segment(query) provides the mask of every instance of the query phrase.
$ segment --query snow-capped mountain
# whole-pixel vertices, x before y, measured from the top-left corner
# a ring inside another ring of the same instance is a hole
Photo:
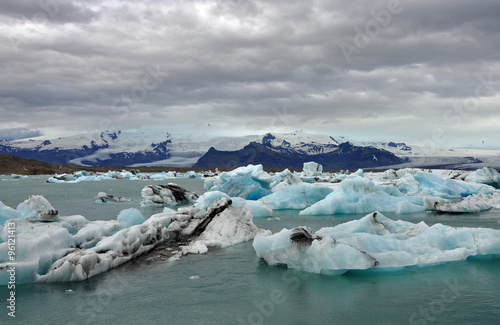
[[[437,149],[429,155],[421,148],[403,143],[389,142],[353,142],[346,139],[316,134],[310,134],[300,131],[285,133],[268,133],[264,135],[232,136],[211,136],[123,131],[110,132],[89,133],[52,139],[41,137],[11,141],[0,141],[0,152],[30,159],[34,159],[50,163],[70,163],[93,166],[139,166],[143,165],[158,166],[202,166],[204,161],[198,162],[203,156],[205,161],[217,162],[218,158],[214,154],[237,152],[252,144],[253,148],[282,161],[289,166],[304,160],[316,160],[327,165],[333,160],[363,162],[365,167],[395,165],[403,167],[418,166],[468,166],[483,163],[492,167],[500,166],[500,151],[456,149]],[[210,159],[204,156],[210,151]],[[251,162],[259,163],[258,159]]]
[[[309,155],[330,152],[336,150],[339,142],[329,136],[308,134],[303,132],[296,132],[280,134],[253,135],[236,137],[220,136],[183,135],[166,133],[162,134],[153,134],[145,132],[116,132],[90,133],[53,139],[37,138],[0,142],[0,152],[51,163],[72,163],[82,165],[105,165],[112,166],[135,165],[145,165],[192,166],[212,147],[221,151],[233,151],[242,149],[251,142],[264,143],[275,150],[298,152]]]

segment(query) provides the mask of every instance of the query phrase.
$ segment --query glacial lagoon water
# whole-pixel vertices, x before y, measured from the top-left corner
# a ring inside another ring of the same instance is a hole
[[[18,285],[16,289],[16,319],[7,316],[6,300],[8,295],[7,287],[0,287],[1,308],[0,313],[0,324],[496,324],[500,323],[500,259],[479,260],[475,259],[426,267],[412,267],[390,271],[357,271],[338,276],[310,274],[267,265],[256,257],[250,241],[224,249],[212,250],[206,255],[189,255],[173,262],[158,260],[153,262],[140,258],[115,269],[82,282],[73,282]],[[56,184],[44,183],[48,176],[32,176],[27,179],[12,180],[9,176],[0,176],[0,201],[14,208],[31,194],[43,194],[62,215],[82,214],[89,220],[114,220],[120,210],[132,207],[140,209],[145,217],[161,212],[163,208],[139,207],[141,189],[147,184],[163,184],[167,181],[138,181],[116,180],[70,184]],[[500,210],[491,210],[476,214],[453,214],[423,213],[408,215],[385,215],[390,218],[418,222],[422,220],[431,225],[439,222],[450,226],[483,227],[500,229]],[[271,219],[253,219],[257,226],[275,231],[305,224],[315,231],[322,227],[331,226],[362,217],[361,215],[339,216],[298,216],[298,211],[276,211]],[[93,204],[93,198],[101,191],[114,195],[132,198],[131,202],[115,204]],[[203,179],[173,179],[171,181],[199,194],[203,194]]]

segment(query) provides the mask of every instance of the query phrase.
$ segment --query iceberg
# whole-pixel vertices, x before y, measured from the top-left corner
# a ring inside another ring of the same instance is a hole
[[[142,224],[145,220],[145,219],[142,214],[138,209],[134,208],[130,208],[128,209],[122,210],[117,217],[117,221],[121,224],[121,229],[132,227],[130,226]]]
[[[41,195],[31,195],[28,199],[21,203],[17,206],[17,210],[20,214],[22,218],[33,218],[40,221],[56,221],[60,220],[58,211],[54,209],[47,199]]]
[[[377,210],[381,212],[389,212],[401,214],[425,211],[422,198],[408,196],[404,196],[395,189],[390,189],[386,187],[377,187],[374,182],[364,177],[356,175],[350,176],[341,182],[338,188],[336,189],[322,200],[303,210],[298,214],[303,215],[316,215],[369,213],[370,211]],[[398,193],[398,195],[390,195]]]
[[[110,203],[128,202],[133,201],[130,199],[125,197],[119,196],[115,196],[106,194],[106,192],[99,192],[95,198],[94,199],[94,203],[107,203],[112,202]]]
[[[277,173],[275,173],[272,177],[271,175],[272,181],[270,185],[272,192],[277,192],[289,186],[294,184],[298,184],[303,182],[299,177],[295,175],[287,169],[286,169],[281,172]]]
[[[333,191],[332,188],[324,186],[316,185],[305,183],[301,183],[288,186],[281,190],[259,199],[262,202],[273,209],[304,209],[322,200]]]
[[[24,175],[15,174],[11,174],[11,178],[14,179],[19,179],[28,178],[28,176]]]
[[[475,194],[468,196],[457,202],[455,202],[448,200],[434,200],[427,197],[424,201],[424,205],[426,209],[431,210],[443,212],[458,213],[475,213],[493,208],[500,209],[500,191],[495,193],[487,194]]]
[[[178,246],[182,254],[197,253],[204,253],[211,247],[225,247],[253,239],[256,234],[263,231],[252,223],[252,210],[245,206],[233,207],[229,199],[223,198],[216,201],[213,207],[204,214],[197,214],[198,208],[180,208],[178,212],[162,213],[156,214],[144,221],[138,210],[134,209],[122,210],[117,220],[105,221],[89,221],[82,216],[68,216],[49,223],[40,221],[34,218],[24,219],[11,219],[16,225],[17,244],[16,249],[16,283],[67,281],[83,280],[104,272],[151,251],[159,246]],[[6,285],[8,281],[7,243],[3,242],[0,246],[0,285]],[[9,236],[4,228],[1,239],[5,240]]]
[[[240,197],[249,200],[256,200],[271,193],[271,186],[272,178],[268,173],[264,171],[262,165],[249,165],[245,167],[240,167],[228,172],[224,172],[217,176],[206,178],[204,182],[205,191],[218,191],[226,193],[231,197]]]
[[[239,197],[235,197],[231,198],[225,193],[218,191],[214,191],[210,192],[207,192],[200,196],[194,204],[195,207],[199,209],[201,213],[205,213],[209,208],[213,207],[216,201],[221,198],[230,199],[233,206],[238,206],[243,205],[248,206],[252,210],[254,218],[258,218],[271,217],[273,212],[272,208],[266,204],[260,201],[245,200],[245,199]]]
[[[500,175],[496,170],[492,168],[485,167],[477,170],[465,177],[465,181],[472,182],[481,183],[494,186],[494,187],[499,188],[500,188]]]
[[[427,172],[419,171],[414,174],[407,173],[396,181],[396,186],[399,191],[407,195],[433,196],[448,199],[456,199],[470,195],[479,193],[488,194],[493,193],[495,189],[486,185],[439,177],[440,176]]]
[[[306,227],[299,227],[292,229],[284,229],[275,235],[268,231],[256,235],[253,244],[257,256],[271,265],[282,265],[302,271],[323,274],[342,274],[350,270],[384,269],[388,270],[411,266],[425,266],[454,261],[464,260],[470,257],[500,257],[500,230],[481,228],[459,228],[436,224],[430,227],[423,222],[415,224],[410,222],[392,220],[375,211],[363,218],[332,227],[322,228],[314,234]]]
[[[94,203],[99,203],[97,204],[106,203],[110,203],[108,202],[114,203],[125,202],[129,202],[132,200],[131,199],[123,197],[110,195],[104,192],[99,192],[97,196],[94,199]]]
[[[141,194],[143,201],[141,201],[141,206],[154,205],[177,205],[184,204],[196,201],[198,199],[198,195],[183,188],[173,183],[169,183],[168,185],[148,185],[142,189]]]
[[[11,219],[19,218],[21,217],[18,211],[7,206],[1,201],[0,202],[0,233],[2,232],[4,223],[8,220]],[[4,241],[0,239],[0,242]]]
[[[315,162],[305,162],[303,165],[303,175],[306,176],[316,176],[320,175],[323,171],[323,167],[322,165]]]

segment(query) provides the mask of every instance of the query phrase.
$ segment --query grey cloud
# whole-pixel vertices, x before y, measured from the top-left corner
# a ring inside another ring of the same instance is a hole
[[[22,139],[30,137],[36,137],[42,135],[42,133],[41,132],[37,130],[33,130],[25,128],[11,128],[7,129],[0,129],[0,141],[3,140],[7,140],[9,141],[18,139]]]
[[[493,1],[401,1],[402,12],[391,16],[390,24],[347,62],[339,45],[342,41],[353,45],[356,30],[374,19],[370,11],[386,10],[388,1],[246,1],[119,1],[59,1],[59,15],[34,31],[12,18],[3,25],[9,33],[24,35],[15,51],[4,41],[0,49],[0,112],[3,121],[29,124],[34,130],[49,127],[75,129],[96,129],[103,120],[116,118],[116,127],[137,128],[146,126],[189,131],[204,125],[207,118],[219,118],[214,124],[227,131],[255,133],[266,128],[320,130],[334,135],[338,127],[369,135],[367,128],[391,128],[391,122],[418,119],[429,123],[409,123],[404,127],[392,127],[402,137],[422,133],[425,137],[436,125],[443,124],[443,113],[455,103],[474,97],[479,75],[500,79],[498,71],[500,39],[499,6]],[[131,97],[148,76],[147,68],[160,66],[161,80],[130,106],[115,103],[122,97]],[[28,1],[0,5],[2,16],[27,16],[38,8]],[[287,108],[288,122],[277,125],[275,109]],[[496,113],[482,102],[481,117],[486,119]],[[490,98],[494,94],[483,91],[483,96]],[[500,89],[497,81],[491,86]]]
[[[37,1],[25,0],[17,0],[15,1],[2,1],[0,5],[0,15],[14,18],[20,20],[38,22],[46,22],[59,24],[64,23],[87,23],[99,16],[99,13],[92,10],[87,6],[86,2],[71,1],[65,0],[41,0]]]

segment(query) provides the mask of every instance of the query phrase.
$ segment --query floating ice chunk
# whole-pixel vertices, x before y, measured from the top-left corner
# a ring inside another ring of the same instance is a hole
[[[472,182],[481,183],[495,186],[496,188],[500,187],[500,174],[494,169],[486,167],[477,170],[468,175],[465,179],[465,181]]]
[[[428,198],[426,198],[424,202],[424,206],[429,210],[433,210],[437,211],[446,212],[467,213],[466,212],[474,213],[486,210],[493,208],[500,209],[500,192],[496,192],[491,194],[475,194],[465,197],[461,201],[457,202],[450,201],[446,200],[446,201],[443,200],[439,201]]]
[[[304,209],[323,199],[332,192],[331,188],[323,186],[304,183],[291,185],[279,191],[264,197],[259,200],[273,209]]]
[[[273,210],[270,206],[265,203],[261,201],[258,201],[246,200],[239,197],[231,198],[231,199],[233,203],[233,206],[239,206],[243,205],[248,207],[252,210],[253,214],[253,217],[258,218],[262,218],[269,217],[273,215]]]
[[[99,192],[97,196],[94,199],[94,203],[99,203],[97,204],[106,203],[110,203],[108,202],[114,203],[125,202],[129,202],[132,200],[131,199],[123,197],[110,195],[104,192]]]
[[[350,176],[341,182],[338,188],[320,201],[307,208],[298,214],[303,215],[349,214],[364,213],[375,210],[383,212],[404,213],[411,213],[424,211],[423,203],[423,199],[418,197],[396,196],[388,194],[389,190],[384,187],[384,191],[380,189],[370,180],[366,178],[358,176]]]
[[[39,281],[64,281],[83,280],[108,270],[150,251],[159,245],[169,244],[173,246],[189,243],[178,250],[183,253],[205,253],[209,247],[225,247],[251,239],[261,230],[252,223],[252,210],[245,206],[232,207],[229,199],[223,198],[215,202],[205,215],[196,215],[197,208],[181,208],[178,213],[162,213],[154,215],[143,222],[120,230],[122,226],[118,220],[90,222],[82,216],[69,216],[50,223],[42,222],[32,219],[12,219],[16,224],[17,245],[16,250],[16,283],[23,283]],[[8,244],[3,242],[0,246],[0,285],[8,284],[7,259]],[[118,219],[123,222],[138,223],[140,212],[129,209],[121,212]],[[5,228],[1,236],[5,240],[8,235]]]
[[[304,176],[315,176],[320,175],[323,171],[323,167],[322,165],[312,161],[310,162],[305,162],[303,165],[303,172]]]
[[[213,207],[216,200],[221,198],[232,199],[232,206],[237,206],[244,205],[250,207],[252,210],[254,218],[262,218],[272,216],[272,208],[266,204],[262,202],[258,201],[246,200],[239,197],[235,197],[231,198],[226,194],[222,192],[218,191],[213,191],[211,192],[207,192],[203,195],[199,197],[194,206],[200,209],[201,213],[205,213],[209,208]]]
[[[41,195],[31,195],[28,199],[21,203],[17,206],[17,210],[20,214],[22,218],[34,218],[41,221],[56,221],[60,219],[57,209],[56,211],[49,202]]]
[[[76,183],[82,181],[75,176],[71,174],[56,174],[53,176],[48,178],[47,182],[52,183]]]
[[[264,171],[262,165],[247,165],[249,166],[236,168],[235,170],[228,172],[224,172],[217,176],[208,178],[205,179],[205,190],[210,191],[220,191],[225,193],[232,197],[241,197],[250,200],[256,200],[271,193],[270,185],[272,181],[272,177]]]
[[[374,268],[383,268],[387,269],[418,265],[422,266],[454,261],[463,260],[471,256],[496,256],[500,254],[500,230],[479,228],[457,228],[436,224],[431,227],[422,222],[415,224],[403,221],[394,221],[376,212],[361,219],[348,222],[335,227],[322,228],[313,235],[307,227],[299,227],[291,230],[285,229],[273,235],[270,231],[256,235],[253,245],[257,255],[271,265],[285,264],[289,267],[308,272],[324,274],[342,274],[349,270],[362,270]]]
[[[20,218],[20,215],[18,211],[7,206],[1,201],[0,202],[0,225],[3,225],[4,222],[9,219]]]
[[[302,183],[302,180],[287,169],[286,169],[281,172],[277,173],[276,174],[272,176],[272,181],[270,185],[272,192],[277,192],[281,190],[290,185],[301,183]]]
[[[449,199],[455,199],[474,194],[482,193],[487,194],[495,192],[494,188],[485,185],[467,182],[446,178],[442,178],[437,175],[427,172],[419,171],[414,174],[408,173],[396,181],[396,187],[403,193],[409,195],[434,196]]]
[[[21,283],[34,282],[38,273],[47,271],[52,263],[60,257],[65,255],[74,250],[75,244],[69,229],[73,230],[72,225],[64,222],[58,221],[48,223],[44,222],[30,221],[34,219],[14,219],[10,221],[16,223],[16,283]],[[3,270],[7,262],[7,243],[5,242],[0,244],[0,274],[0,285],[5,285],[8,281],[8,274]],[[3,241],[8,238],[7,228],[5,228],[2,234]]]
[[[24,175],[15,174],[11,174],[11,178],[13,179],[17,179],[28,178],[28,176]]]
[[[176,205],[188,203],[196,201],[198,199],[198,195],[183,188],[173,183],[169,183],[168,185],[149,185],[143,188],[141,192],[141,196],[143,197],[143,201],[141,203],[142,206],[149,205]]]
[[[222,248],[253,239],[257,233],[262,231],[252,223],[253,214],[252,210],[247,206],[242,205],[240,206],[231,206],[219,213],[215,215],[195,241],[191,242],[188,246],[183,248],[183,253],[205,253],[207,247],[213,247]],[[216,201],[216,207],[231,201],[224,198]]]
[[[142,214],[138,209],[134,208],[130,208],[130,209],[121,210],[117,218],[121,225],[121,229],[126,228],[143,223],[145,219]]]

